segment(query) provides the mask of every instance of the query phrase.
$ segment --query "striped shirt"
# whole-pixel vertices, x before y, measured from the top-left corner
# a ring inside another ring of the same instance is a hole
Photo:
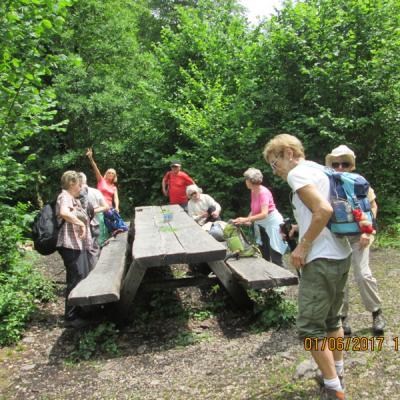
[[[57,242],[57,247],[62,247],[77,250],[88,250],[92,244],[92,239],[89,224],[90,222],[88,218],[86,225],[86,237],[83,241],[79,238],[80,228],[78,225],[65,221],[60,230]],[[67,208],[72,215],[75,210],[81,209],[81,205],[79,200],[74,198],[67,190],[63,190],[57,198],[56,209],[56,215],[61,221],[60,212],[61,208]]]

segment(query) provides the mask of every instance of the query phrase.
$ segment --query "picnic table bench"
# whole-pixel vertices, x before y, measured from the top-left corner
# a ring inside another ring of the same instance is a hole
[[[245,289],[270,288],[298,284],[298,278],[289,271],[261,258],[245,258],[224,260],[227,252],[226,245],[217,241],[203,229],[178,205],[167,205],[165,206],[144,206],[135,208],[134,222],[131,223],[130,231],[119,235],[103,248],[100,258],[93,271],[72,290],[69,298],[70,304],[83,305],[98,304],[117,301],[119,312],[123,315],[127,313],[139,288],[150,284],[142,281],[146,271],[155,267],[166,267],[172,264],[194,264],[207,263],[210,268],[238,305],[247,306],[252,304]],[[176,280],[176,286],[196,285],[208,279],[186,278]],[[156,286],[160,288],[174,287],[174,281],[159,281]],[[165,218],[166,213],[173,218]]]
[[[79,282],[70,293],[68,299],[71,305],[79,305],[84,306],[102,304],[119,301],[120,297],[120,291],[125,269],[125,255],[128,233],[124,232],[109,240],[108,244],[104,247],[94,269],[89,274],[86,278]]]

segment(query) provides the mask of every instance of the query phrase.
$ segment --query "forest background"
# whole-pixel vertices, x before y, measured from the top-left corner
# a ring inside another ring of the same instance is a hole
[[[184,168],[204,190],[222,204],[225,218],[249,211],[249,193],[243,182],[243,172],[250,166],[260,168],[282,214],[290,216],[287,185],[273,176],[260,154],[266,142],[277,133],[288,132],[299,137],[305,145],[307,158],[323,163],[326,154],[339,144],[346,144],[357,153],[357,168],[371,183],[378,197],[380,228],[391,236],[400,234],[398,191],[400,144],[398,129],[400,118],[400,0],[324,0],[286,1],[279,12],[255,26],[249,25],[242,7],[234,0],[2,0],[0,7],[0,239],[0,316],[13,315],[13,301],[19,307],[44,294],[39,284],[34,292],[23,261],[21,246],[29,237],[31,220],[42,203],[54,199],[60,190],[60,176],[69,169],[87,172],[91,186],[96,184],[84,151],[92,146],[101,172],[110,167],[117,169],[123,216],[130,220],[135,206],[165,203],[160,184],[171,159],[181,159]],[[16,323],[1,327],[11,336],[20,329]]]

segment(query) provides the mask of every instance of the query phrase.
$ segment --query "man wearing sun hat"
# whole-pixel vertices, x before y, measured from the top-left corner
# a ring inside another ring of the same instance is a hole
[[[182,206],[187,211],[187,203],[188,201],[186,193],[186,187],[195,183],[193,180],[186,172],[181,171],[181,163],[177,160],[173,160],[170,164],[171,170],[167,172],[164,176],[162,180],[162,190],[164,195],[169,197],[170,204],[177,204]]]
[[[385,326],[385,321],[381,307],[381,300],[378,293],[378,289],[376,280],[373,276],[369,264],[369,248],[373,240],[373,234],[365,234],[348,237],[352,250],[352,258],[353,274],[358,286],[362,301],[366,310],[372,313],[373,321],[372,328],[375,335],[379,335],[383,334]],[[334,149],[326,157],[326,165],[333,168],[339,172],[350,172],[355,170],[355,154],[350,148],[345,145],[340,145]],[[349,306],[349,289],[347,284],[346,286],[342,314],[342,321],[344,333],[350,335],[351,329],[348,316]],[[377,214],[376,195],[371,187],[367,195],[371,205],[371,210],[375,219]]]

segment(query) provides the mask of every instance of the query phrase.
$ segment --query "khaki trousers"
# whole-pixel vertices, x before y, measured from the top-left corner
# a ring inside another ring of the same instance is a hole
[[[355,236],[348,237],[352,250],[352,254],[351,263],[353,271],[353,275],[358,287],[365,309],[371,313],[380,309],[381,307],[381,300],[378,293],[378,288],[376,280],[372,275],[369,265],[369,247],[360,250],[359,241],[360,237],[357,235]],[[347,316],[349,311],[349,286],[348,283],[346,285],[342,312],[342,316]]]

